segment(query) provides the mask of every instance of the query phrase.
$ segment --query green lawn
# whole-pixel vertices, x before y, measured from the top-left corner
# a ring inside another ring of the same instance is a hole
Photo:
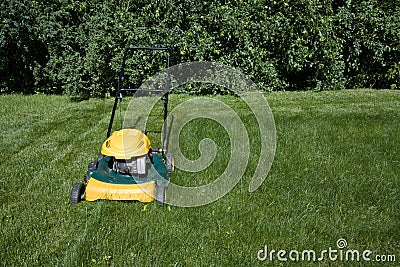
[[[318,92],[271,93],[266,95],[273,112],[276,125],[277,147],[272,168],[262,186],[252,193],[248,193],[248,186],[258,160],[260,137],[257,133],[256,121],[244,104],[234,97],[212,97],[231,106],[246,123],[250,138],[251,156],[245,175],[231,192],[216,202],[196,208],[166,207],[161,208],[154,204],[102,201],[81,203],[76,206],[69,206],[70,191],[74,182],[81,181],[89,162],[95,158],[106,135],[113,99],[72,102],[67,97],[36,95],[32,96],[0,95],[1,168],[0,185],[1,220],[0,258],[3,266],[282,266],[290,265],[307,266],[324,266],[363,265],[367,263],[325,260],[318,262],[280,262],[275,255],[273,262],[257,260],[257,252],[267,246],[271,250],[314,250],[318,253],[329,248],[337,249],[336,241],[341,238],[348,240],[346,250],[373,250],[373,257],[377,254],[396,255],[396,263],[386,262],[385,266],[395,266],[400,260],[400,91],[349,90],[330,92]],[[218,148],[216,159],[210,167],[199,173],[190,173],[179,170],[170,178],[178,184],[192,186],[210,182],[222,173],[229,159],[229,138],[222,128],[210,119],[187,124],[180,135],[181,149],[188,158],[195,159],[200,155],[197,149],[200,140],[206,137],[213,138]],[[172,95],[170,104],[180,103],[193,97]],[[379,265],[376,261],[366,266]]]

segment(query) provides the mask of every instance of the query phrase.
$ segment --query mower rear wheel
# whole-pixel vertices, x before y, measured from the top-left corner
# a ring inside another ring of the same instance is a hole
[[[174,170],[174,158],[172,153],[167,153],[166,158],[166,166],[167,172],[170,176]]]
[[[155,197],[157,204],[162,205],[165,203],[166,190],[166,186],[162,184],[158,185],[156,185],[155,192]]]
[[[78,182],[80,183],[75,183],[73,187],[71,192],[70,203],[71,205],[75,205],[79,203],[80,201],[84,199],[85,191],[85,185],[86,184]]]

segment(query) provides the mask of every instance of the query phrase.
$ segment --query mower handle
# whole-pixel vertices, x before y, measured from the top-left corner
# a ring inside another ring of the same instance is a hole
[[[123,56],[122,67],[119,74],[118,81],[118,89],[120,89],[120,82],[122,82],[124,78],[124,70],[126,65],[125,65],[127,57],[128,51],[133,50],[153,50],[164,51],[168,52],[168,57],[167,64],[166,68],[169,69],[170,65],[170,60],[172,56],[172,50],[171,48],[160,45],[161,46],[148,47],[150,46],[130,46],[126,48]]]
[[[159,91],[163,91],[164,93],[163,97],[161,98],[164,102],[164,112],[163,116],[164,124],[162,138],[162,151],[165,151],[166,147],[167,121],[168,105],[168,93],[170,89],[170,73],[169,71],[170,67],[170,63],[172,56],[172,49],[161,45],[152,47],[146,46],[130,46],[126,48],[124,52],[122,64],[121,69],[118,76],[118,83],[114,103],[107,133],[107,139],[111,134],[111,132],[118,100],[122,101],[122,91],[139,91],[144,89],[139,88],[133,89],[123,88],[122,85],[124,78],[124,73],[125,65],[128,53],[131,50],[156,50],[161,51],[168,52],[167,65],[166,63],[167,77],[166,86],[164,90],[156,90]]]
[[[162,50],[171,51],[171,48],[161,45],[152,47],[138,46],[130,46],[126,49],[133,50]]]

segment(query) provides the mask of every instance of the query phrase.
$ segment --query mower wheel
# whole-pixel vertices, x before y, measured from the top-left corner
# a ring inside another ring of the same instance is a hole
[[[83,198],[84,200],[85,190],[85,184],[83,183],[75,183],[72,189],[71,193],[70,204],[73,205],[78,204]]]
[[[166,158],[166,166],[167,172],[170,176],[174,170],[174,158],[172,153],[167,153]]]
[[[162,205],[165,203],[165,198],[166,186],[162,184],[158,184],[160,185],[156,185],[155,192],[155,197],[157,204]]]

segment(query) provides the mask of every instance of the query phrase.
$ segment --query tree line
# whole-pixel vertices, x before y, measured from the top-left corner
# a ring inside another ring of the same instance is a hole
[[[163,0],[111,0],[107,1],[93,0],[7,0],[1,2],[0,57],[0,82],[1,94],[14,92],[101,96],[113,90],[116,75],[119,69],[124,48],[130,45],[155,45],[162,44],[170,46],[174,50],[173,64],[195,61],[215,61],[235,67],[247,75],[265,91],[292,90],[331,90],[347,88],[400,88],[400,0],[381,1],[321,0],[227,0],[223,1]],[[163,61],[151,56],[133,58],[131,75],[139,79],[164,65]],[[212,89],[196,90],[197,93],[216,93]],[[189,92],[191,88],[181,88],[182,92]]]

